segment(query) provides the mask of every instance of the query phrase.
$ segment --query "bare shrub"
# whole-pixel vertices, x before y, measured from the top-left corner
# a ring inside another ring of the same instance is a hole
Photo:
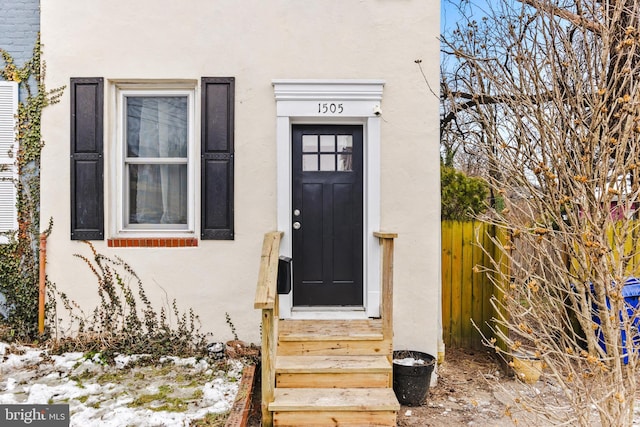
[[[66,328],[72,332],[64,336],[59,326],[55,329],[56,333],[53,343],[54,350],[58,352],[71,351],[85,351],[100,352],[108,358],[116,354],[147,354],[153,357],[167,355],[191,356],[196,355],[207,355],[207,334],[201,333],[199,317],[191,309],[186,312],[180,312],[175,298],[171,303],[170,312],[163,307],[157,313],[146,294],[142,282],[133,269],[119,257],[110,258],[98,252],[90,242],[86,242],[91,251],[91,257],[79,254],[74,255],[85,263],[97,279],[97,291],[100,303],[88,316],[80,306],[63,293],[54,292],[50,294],[50,298],[58,297],[69,316],[69,324]],[[56,319],[58,326],[64,322],[60,319]]]
[[[500,242],[501,259],[494,259],[491,271],[502,291],[493,303],[509,315],[497,319],[487,343],[504,340],[508,356],[525,350],[544,361],[546,383],[562,392],[566,401],[551,403],[535,391],[518,396],[519,416],[541,417],[554,424],[619,426],[632,424],[638,361],[637,315],[623,297],[624,281],[640,272],[639,222],[633,220],[640,196],[640,79],[640,5],[637,0],[604,1],[526,0],[519,1],[496,1],[475,20],[468,19],[442,38],[446,58],[441,91],[443,100],[442,135],[447,147],[461,147],[480,156],[495,197],[504,198],[504,210],[494,209],[485,219],[507,230],[509,238]]]

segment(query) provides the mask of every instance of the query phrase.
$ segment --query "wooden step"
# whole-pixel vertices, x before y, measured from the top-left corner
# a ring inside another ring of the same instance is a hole
[[[297,389],[287,388],[276,388],[273,402],[269,404],[269,409],[274,415],[274,426],[329,426],[333,425],[348,426],[396,426],[397,411],[401,408],[391,388],[316,388]]]
[[[380,319],[364,319],[362,320],[285,320],[279,322],[278,355],[285,355],[390,355],[392,351],[392,344],[391,339],[384,339],[382,332],[382,323]]]
[[[276,387],[291,388],[365,388],[390,387],[392,379],[392,366],[387,357],[383,356],[366,355],[360,356],[322,355],[324,356],[278,356],[276,360]]]
[[[279,339],[282,341],[335,341],[383,340],[381,319],[363,319],[361,320],[285,320],[279,322]]]

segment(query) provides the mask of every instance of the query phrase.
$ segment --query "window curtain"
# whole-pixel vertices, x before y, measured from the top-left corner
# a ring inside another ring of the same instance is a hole
[[[127,156],[131,161],[134,157],[140,160],[128,163],[129,185],[129,224],[187,224],[187,142],[188,134],[187,101],[186,97],[129,97],[127,104]],[[169,164],[161,162],[164,158],[180,161]]]

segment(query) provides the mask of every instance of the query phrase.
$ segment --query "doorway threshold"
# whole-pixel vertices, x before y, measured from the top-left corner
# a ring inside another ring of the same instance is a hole
[[[350,307],[328,306],[324,307],[320,306],[316,306],[312,307],[292,307],[290,319],[311,320],[319,319],[317,320],[341,320],[364,319],[368,318],[366,311],[364,307]]]

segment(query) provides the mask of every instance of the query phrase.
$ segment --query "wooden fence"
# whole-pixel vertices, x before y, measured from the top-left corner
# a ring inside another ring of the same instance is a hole
[[[499,291],[481,268],[473,268],[483,266],[491,267],[490,258],[499,259],[500,254],[492,239],[496,234],[496,227],[480,222],[441,221],[442,241],[442,304],[443,336],[446,347],[479,349],[483,347],[481,335],[476,326],[488,337],[493,336],[488,325],[495,316],[494,310],[490,300],[493,295],[500,297]]]

